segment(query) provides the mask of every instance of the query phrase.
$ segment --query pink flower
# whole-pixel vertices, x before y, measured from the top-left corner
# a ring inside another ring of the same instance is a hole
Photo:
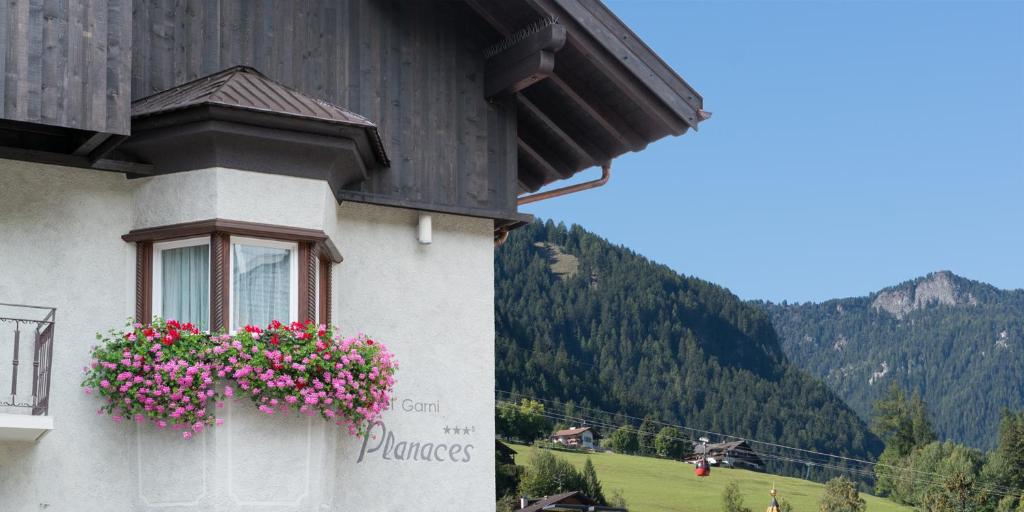
[[[190,440],[192,437],[192,432],[186,430],[186,431],[183,432],[183,438],[186,440]]]
[[[232,387],[230,386],[225,386],[224,391],[224,395],[227,397],[231,397],[234,395],[234,391]]]

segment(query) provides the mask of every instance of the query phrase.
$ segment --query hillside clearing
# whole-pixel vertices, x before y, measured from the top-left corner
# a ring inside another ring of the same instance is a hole
[[[756,511],[767,506],[770,498],[768,493],[774,483],[781,497],[792,504],[795,512],[816,512],[823,488],[821,484],[795,478],[783,477],[737,469],[715,468],[709,478],[699,478],[694,475],[693,466],[677,461],[607,453],[590,454],[556,451],[555,454],[568,460],[581,469],[587,456],[592,460],[607,497],[615,489],[620,489],[631,512],[719,512],[721,508],[721,494],[727,483],[735,481],[739,484],[747,506]],[[898,505],[885,499],[863,494],[869,512],[911,512],[911,508]],[[515,444],[509,444],[518,454],[515,461],[523,466],[528,463],[531,452],[538,448]]]

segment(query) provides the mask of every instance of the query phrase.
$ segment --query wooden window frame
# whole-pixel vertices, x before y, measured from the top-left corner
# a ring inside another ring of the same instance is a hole
[[[297,244],[297,320],[303,322],[310,320],[320,323],[330,323],[332,284],[331,276],[333,264],[342,262],[342,257],[330,238],[321,230],[220,219],[200,221],[134,230],[123,236],[124,241],[137,243],[136,271],[136,318],[141,320],[153,318],[154,262],[154,243],[208,236],[210,240],[210,332],[230,329],[231,320],[231,249],[232,237],[292,243]]]

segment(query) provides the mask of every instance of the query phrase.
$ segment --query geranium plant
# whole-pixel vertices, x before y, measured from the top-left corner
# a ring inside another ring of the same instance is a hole
[[[213,360],[217,361],[218,375],[232,379],[238,388],[237,392],[249,396],[262,412],[269,414],[290,409],[310,415],[317,414],[347,428],[354,435],[364,435],[368,425],[388,406],[396,365],[393,355],[383,346],[364,336],[343,339],[334,335],[332,329],[326,326],[294,322],[286,326],[274,320],[266,329],[248,325],[233,337],[222,336],[217,338],[218,344],[209,350]],[[236,391],[229,386],[224,389],[230,394]]]
[[[140,422],[151,422],[160,428],[183,430],[183,438],[188,439],[210,426],[223,424],[215,415],[224,398],[239,394],[246,394],[262,412],[269,414],[291,410],[310,415],[316,414],[346,428],[353,435],[365,435],[367,427],[388,406],[397,366],[395,358],[384,346],[363,335],[352,338],[341,338],[328,326],[297,322],[287,325],[274,321],[265,328],[248,325],[233,334],[202,333],[191,324],[156,319],[151,325],[131,324],[123,331],[111,331],[106,335],[98,334],[99,345],[92,349],[92,364],[85,368],[86,376],[82,384],[87,393],[97,393],[108,401],[98,412],[109,414],[118,423],[127,418]],[[223,387],[218,389],[218,380],[223,381]]]

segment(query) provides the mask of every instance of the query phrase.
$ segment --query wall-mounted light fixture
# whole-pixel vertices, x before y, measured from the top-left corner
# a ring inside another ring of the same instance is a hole
[[[432,243],[432,218],[430,214],[420,213],[418,220],[418,226],[417,237],[420,244],[427,245]]]

